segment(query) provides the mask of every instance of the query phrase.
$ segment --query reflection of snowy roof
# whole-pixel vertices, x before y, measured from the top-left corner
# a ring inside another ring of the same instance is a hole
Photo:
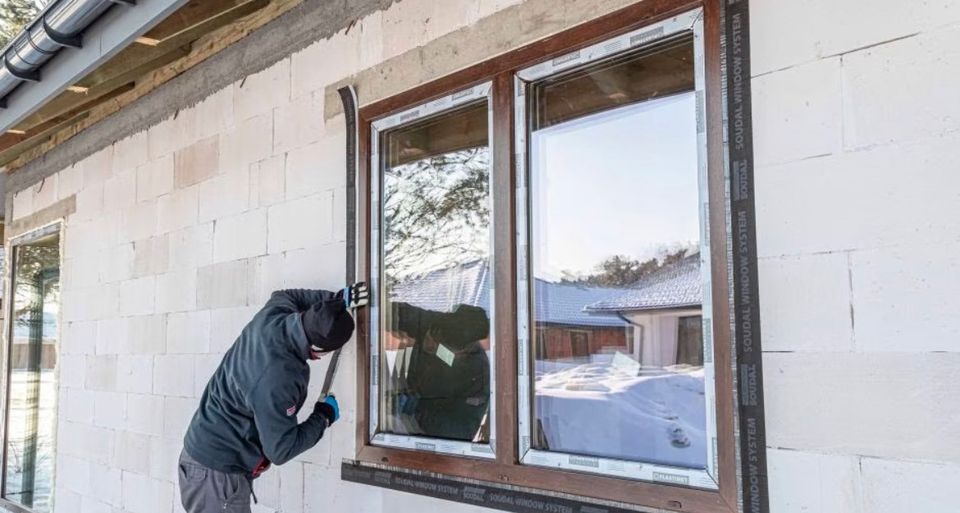
[[[686,257],[672,265],[664,267],[643,278],[621,295],[601,300],[589,305],[588,310],[598,312],[655,310],[669,308],[700,306],[702,299],[702,287],[700,271],[699,252]]]
[[[451,311],[456,304],[464,304],[477,306],[489,311],[491,279],[489,265],[484,261],[475,261],[459,266],[431,272],[418,277],[406,280],[394,286],[389,294],[392,301],[403,301],[419,307],[437,311]],[[623,289],[592,287],[549,282],[537,279],[536,283],[538,300],[535,318],[541,322],[577,326],[615,327],[626,326],[625,322],[612,314],[597,314],[586,311],[586,306],[623,293]]]
[[[579,285],[550,282],[537,279],[536,284],[536,315],[534,320],[556,324],[588,326],[626,326],[625,322],[613,315],[589,313],[586,309],[588,305],[623,293],[623,289],[596,287],[588,287]]]
[[[465,304],[489,310],[490,301],[489,294],[489,267],[485,262],[478,260],[458,266],[430,272],[420,276],[411,278],[397,284],[390,290],[390,301],[402,301],[424,309],[449,313],[457,304]]]

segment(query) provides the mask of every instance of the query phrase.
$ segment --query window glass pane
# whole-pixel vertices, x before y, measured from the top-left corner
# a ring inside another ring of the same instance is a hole
[[[56,393],[55,370],[57,359],[58,321],[60,298],[59,267],[59,236],[52,236],[39,241],[15,247],[12,334],[12,343],[9,349],[10,368],[7,419],[6,464],[4,471],[5,497],[39,512],[49,511],[55,454],[54,445],[56,414]]]
[[[690,37],[682,37],[677,39],[580,69],[544,80],[534,90],[534,114],[532,118],[534,129],[541,129],[598,112],[640,102],[693,90],[695,77],[693,45]]]
[[[703,360],[700,189],[692,38],[688,37],[531,85],[531,133],[529,137],[533,344],[534,446],[538,449],[693,468],[707,468],[707,447]]]
[[[490,275],[490,155],[488,143],[488,103],[482,101],[382,135],[383,171],[381,275],[383,329],[381,335],[380,432],[473,442],[489,442],[491,377],[490,308],[492,282]]]

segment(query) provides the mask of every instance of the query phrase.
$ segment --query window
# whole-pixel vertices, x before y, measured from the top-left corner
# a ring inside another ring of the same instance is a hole
[[[371,310],[374,329],[371,352],[377,356],[376,373],[380,378],[372,383],[371,428],[373,443],[398,447],[428,449],[446,453],[491,456],[495,427],[490,424],[494,410],[491,320],[493,313],[490,272],[491,241],[489,103],[490,85],[478,86],[374,123],[379,154],[374,179],[381,192],[377,200],[379,250],[373,260],[378,302]]]
[[[716,356],[730,355],[730,328],[712,319],[729,319],[729,289],[724,207],[711,204],[724,199],[720,120],[708,114],[718,101],[719,79],[706,74],[709,59],[719,62],[719,48],[703,38],[720,23],[714,7],[665,16],[653,4],[639,3],[624,15],[605,18],[361,109],[361,197],[370,203],[358,213],[368,236],[359,242],[360,269],[367,268],[376,302],[359,320],[367,336],[359,377],[366,390],[357,460],[664,509],[727,512],[736,501],[731,368],[713,365]]]
[[[678,318],[677,351],[677,355],[676,359],[679,364],[697,367],[704,365],[703,336],[704,338],[702,315],[691,315]]]
[[[713,444],[715,408],[707,386],[712,380],[711,368],[679,362],[677,356],[703,352],[686,329],[682,348],[676,309],[709,305],[710,286],[706,163],[697,110],[698,80],[702,81],[701,24],[692,16],[687,19],[693,30],[679,30],[652,43],[630,46],[647,32],[632,33],[520,71],[516,76],[517,144],[526,173],[518,179],[518,216],[523,219],[516,244],[529,250],[518,255],[519,339],[522,354],[545,354],[540,348],[528,351],[529,329],[561,323],[577,327],[571,334],[572,359],[559,355],[519,362],[528,372],[519,376],[519,413],[521,462],[647,480],[669,475],[676,482],[715,489]],[[647,327],[643,353],[628,353],[625,332],[638,325]],[[588,343],[588,333],[597,338],[610,328],[618,329],[624,342],[611,346]],[[532,442],[538,428],[543,430],[543,446]]]
[[[569,330],[570,342],[570,351],[574,360],[580,359],[589,358],[590,354],[589,341],[589,332],[584,330]]]
[[[59,277],[60,262],[59,229],[57,225],[30,236],[29,241],[22,241],[13,247],[12,271],[13,277],[7,359],[8,365],[5,417],[6,429],[3,476],[3,498],[38,512],[50,511],[55,454],[56,408],[57,386],[55,376],[59,327],[60,284]]]

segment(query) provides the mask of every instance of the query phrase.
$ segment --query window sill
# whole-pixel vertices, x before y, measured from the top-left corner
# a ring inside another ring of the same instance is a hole
[[[4,511],[14,513],[34,513],[33,510],[27,508],[17,503],[8,500],[0,497],[0,511]]]
[[[549,469],[519,465],[508,465],[495,461],[365,445],[358,452],[357,461],[344,461],[342,479],[355,482],[400,489],[378,481],[393,472],[420,478],[424,472],[437,479],[451,481],[456,484],[458,479],[476,480],[498,487],[519,487],[546,498],[559,493],[581,498],[585,503],[595,505],[598,501],[622,503],[626,505],[676,511],[693,511],[699,513],[729,513],[737,510],[723,499],[720,492],[651,482],[629,480],[556,469]],[[354,467],[359,467],[371,475],[373,470],[386,469],[387,474],[371,476],[372,482],[351,478]],[[402,491],[432,496],[428,487],[424,489],[404,487]],[[485,506],[514,511],[552,511],[533,509],[509,509],[503,504],[484,504]]]

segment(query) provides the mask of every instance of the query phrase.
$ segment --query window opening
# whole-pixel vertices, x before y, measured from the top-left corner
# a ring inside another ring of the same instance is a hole
[[[29,242],[14,246],[12,263],[13,279],[9,333],[6,418],[6,439],[4,451],[3,497],[37,512],[50,512],[55,456],[56,409],[57,387],[55,370],[57,365],[57,345],[59,336],[60,282],[60,260],[59,233],[54,233]]]
[[[519,247],[518,284],[520,355],[535,355],[524,363],[530,374],[519,377],[521,454],[523,463],[715,488],[715,415],[712,362],[704,362],[704,341],[709,340],[711,295],[704,124],[698,103],[703,100],[702,19],[691,13],[686,30],[680,29],[627,50],[638,34],[629,34],[521,71],[517,81],[517,143],[523,155],[518,166]],[[557,325],[564,326],[569,338],[566,352],[554,351],[549,336],[528,337]]]
[[[374,123],[379,148],[377,181],[382,191],[377,207],[381,230],[374,240],[380,301],[375,313],[380,324],[372,350],[379,355],[377,362],[376,411],[371,409],[373,441],[380,444],[449,453],[493,457],[493,366],[491,246],[490,139],[489,86],[480,86]]]

